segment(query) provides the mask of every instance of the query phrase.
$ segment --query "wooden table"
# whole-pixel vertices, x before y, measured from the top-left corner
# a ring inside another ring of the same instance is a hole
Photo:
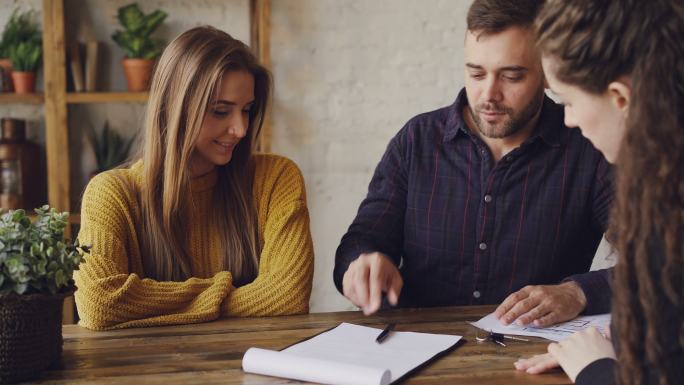
[[[537,339],[527,342],[507,341],[507,347],[501,347],[491,342],[477,343],[475,339],[476,329],[465,322],[476,320],[494,310],[492,306],[394,310],[367,317],[359,312],[322,313],[299,316],[260,318],[225,319],[203,324],[163,327],[131,329],[107,332],[93,332],[75,325],[63,326],[64,347],[62,368],[47,371],[37,383],[92,384],[137,383],[170,385],[175,384],[290,384],[296,381],[242,373],[241,360],[245,351],[252,346],[273,349],[279,349],[330,328],[344,321],[382,328],[387,321],[397,321],[397,330],[463,335],[467,342],[408,379],[404,384],[475,384],[479,385],[500,384],[570,384],[568,378],[559,370],[549,374],[535,376],[517,372],[512,363],[519,357],[545,352],[548,341]]]

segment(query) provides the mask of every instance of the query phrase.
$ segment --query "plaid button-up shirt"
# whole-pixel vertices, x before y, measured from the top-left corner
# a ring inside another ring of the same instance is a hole
[[[563,108],[546,97],[538,124],[529,139],[495,163],[485,143],[468,129],[461,115],[467,99],[463,89],[453,105],[417,116],[409,121],[391,141],[370,182],[368,194],[337,250],[334,277],[337,288],[342,291],[342,278],[350,263],[362,253],[378,251],[388,255],[400,269],[404,282],[399,306],[433,306],[499,303],[510,294],[529,284],[555,284],[567,279],[574,279],[584,291],[588,301],[585,313],[610,312],[609,271],[588,272],[597,248],[606,227],[613,194],[611,168],[604,158],[577,129],[568,129],[563,122]]]

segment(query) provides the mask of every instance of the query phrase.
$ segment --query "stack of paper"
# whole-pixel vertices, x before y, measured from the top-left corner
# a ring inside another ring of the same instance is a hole
[[[242,363],[245,372],[334,385],[386,385],[398,380],[433,359],[438,357],[454,348],[462,337],[460,336],[406,332],[393,332],[380,344],[375,341],[381,329],[343,323],[333,329],[280,351],[273,351],[255,348],[251,348],[245,353]]]
[[[534,327],[533,325],[519,326],[514,323],[507,326],[502,325],[493,313],[486,316],[478,321],[471,324],[481,329],[502,334],[540,337],[555,341],[559,341],[569,337],[576,332],[592,327],[599,329],[605,335],[609,329],[611,318],[610,314],[604,314],[588,316],[581,316],[569,321],[547,327]]]

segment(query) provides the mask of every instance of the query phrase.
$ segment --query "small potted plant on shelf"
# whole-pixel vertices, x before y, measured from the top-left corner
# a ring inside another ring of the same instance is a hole
[[[42,54],[42,44],[40,40],[30,40],[20,42],[15,46],[11,47],[10,52],[10,57],[13,67],[12,75],[13,85],[16,93],[24,94],[27,93],[33,93],[35,89],[36,74]]]
[[[158,10],[148,14],[144,14],[135,2],[118,9],[117,18],[124,30],[117,30],[112,36],[113,40],[127,53],[122,62],[127,81],[129,91],[134,92],[146,91],[149,87],[149,83],[155,60],[162,51],[164,44],[162,40],[151,37],[152,33],[160,26],[167,16],[165,12]]]
[[[102,131],[98,134],[91,125],[87,125],[87,137],[95,155],[97,166],[96,170],[90,176],[92,177],[101,172],[117,167],[127,160],[131,148],[137,136],[135,135],[130,138],[125,138],[115,130],[111,129],[107,121],[105,121]]]
[[[36,377],[45,369],[60,360],[62,349],[62,339],[61,328],[63,299],[76,291],[72,277],[88,248],[75,241],[65,240],[64,233],[69,215],[44,206],[35,210],[36,217],[33,223],[23,210],[9,211],[0,217],[0,383],[10,383],[28,380]]]
[[[13,65],[11,58],[11,53],[20,43],[30,43],[31,47],[41,46],[41,33],[38,22],[36,20],[36,15],[35,11],[30,11],[22,12],[16,8],[12,13],[0,37],[0,66],[6,75],[6,80],[2,83],[7,85],[4,90],[7,91],[12,91],[12,86],[11,76],[13,69],[18,69],[17,65]]]

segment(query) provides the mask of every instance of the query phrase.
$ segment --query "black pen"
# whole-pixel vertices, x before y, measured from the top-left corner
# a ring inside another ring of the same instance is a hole
[[[376,343],[382,343],[393,329],[397,325],[394,323],[389,323],[384,329],[378,336],[376,339]]]

